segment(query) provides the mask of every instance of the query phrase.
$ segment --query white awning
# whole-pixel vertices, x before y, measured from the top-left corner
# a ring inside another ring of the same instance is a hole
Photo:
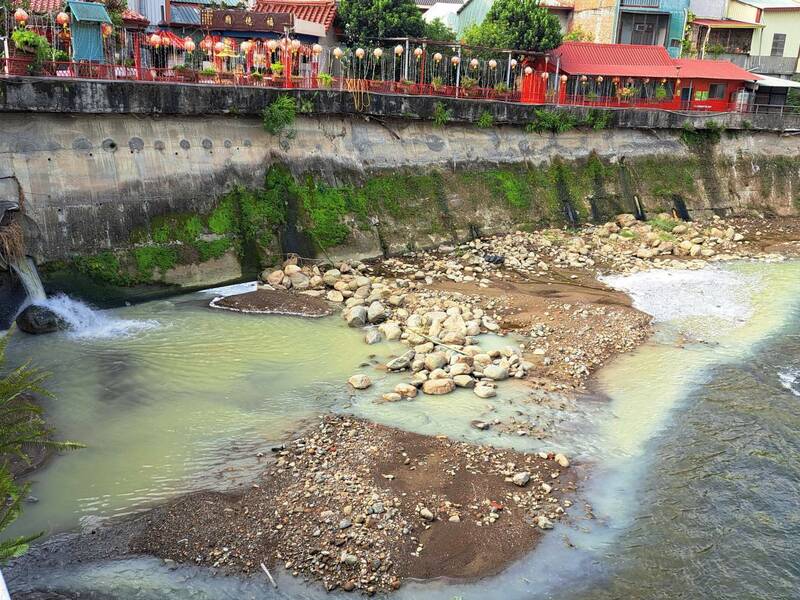
[[[800,82],[776,77],[758,74],[760,79],[756,82],[759,87],[769,87],[800,88]]]

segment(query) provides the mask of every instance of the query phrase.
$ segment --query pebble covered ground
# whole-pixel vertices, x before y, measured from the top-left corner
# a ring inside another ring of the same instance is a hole
[[[405,578],[478,577],[494,573],[532,548],[543,531],[565,516],[576,479],[567,457],[554,453],[527,454],[452,441],[444,437],[423,436],[343,416],[327,416],[302,436],[275,450],[261,482],[238,495],[204,493],[188,496],[148,514],[146,527],[131,544],[131,550],[181,562],[252,574],[263,574],[261,564],[270,569],[281,566],[294,576],[321,581],[327,589],[359,590],[369,594],[397,589]]]

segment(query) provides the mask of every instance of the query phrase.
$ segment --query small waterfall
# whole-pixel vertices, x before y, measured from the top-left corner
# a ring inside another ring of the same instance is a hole
[[[10,263],[11,268],[15,271],[27,293],[27,300],[26,304],[37,304],[47,299],[44,289],[34,262],[30,257],[23,256],[18,258],[13,259]]]
[[[159,322],[152,320],[139,320],[118,318],[112,315],[109,311],[97,310],[78,300],[71,298],[65,294],[57,294],[42,301],[34,303],[52,311],[67,323],[69,335],[78,338],[110,338],[119,337],[154,328],[159,326]]]

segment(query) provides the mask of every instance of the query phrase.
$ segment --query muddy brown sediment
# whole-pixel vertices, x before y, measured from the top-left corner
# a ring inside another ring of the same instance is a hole
[[[240,573],[259,573],[261,561],[271,568],[284,566],[292,573],[311,580],[321,580],[327,588],[357,589],[368,592],[395,590],[406,578],[427,579],[442,577],[469,579],[495,574],[533,548],[550,523],[560,519],[571,502],[566,498],[575,490],[574,468],[561,466],[552,455],[548,457],[456,442],[443,437],[424,436],[344,416],[327,416],[316,427],[278,453],[277,462],[256,486],[238,494],[201,493],[185,497],[149,513],[146,527],[131,543],[131,551],[194,564],[221,567]],[[509,478],[524,471],[532,478],[524,487],[513,484]]]
[[[214,308],[219,308],[243,313],[287,315],[294,316],[317,317],[327,316],[333,313],[330,305],[323,299],[303,294],[296,294],[285,291],[260,289],[251,292],[214,299],[210,305]]]

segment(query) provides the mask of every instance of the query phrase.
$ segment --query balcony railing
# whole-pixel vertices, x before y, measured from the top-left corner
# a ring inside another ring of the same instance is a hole
[[[659,8],[660,4],[660,0],[621,0],[621,6],[624,7],[649,8]]]
[[[722,54],[717,57],[721,60],[727,60],[747,70],[755,71],[757,73],[784,75],[791,75],[798,72],[798,59],[794,57],[751,56],[744,54]],[[705,58],[712,58],[707,53]]]

